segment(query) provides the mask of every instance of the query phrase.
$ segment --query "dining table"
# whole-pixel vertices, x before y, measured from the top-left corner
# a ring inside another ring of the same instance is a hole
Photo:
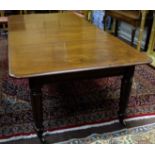
[[[118,117],[119,121],[122,125],[126,125],[124,120],[132,86],[132,81],[134,74],[135,66],[145,64],[151,63],[151,59],[144,52],[140,52],[114,36],[100,29],[85,19],[78,16],[71,12],[66,12],[62,13],[34,14],[8,16],[8,51],[9,75],[13,78],[20,79],[27,78],[29,82],[32,110],[36,132],[41,142],[46,142],[43,134],[45,130],[43,124],[42,87],[46,84],[62,81],[66,81],[70,82],[77,79],[93,79],[116,76],[121,76],[120,99],[119,104]]]

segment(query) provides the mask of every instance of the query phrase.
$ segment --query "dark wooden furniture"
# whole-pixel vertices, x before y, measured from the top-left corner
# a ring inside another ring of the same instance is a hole
[[[116,19],[115,34],[117,37],[118,27],[118,23],[119,21],[123,21],[130,24],[134,26],[132,31],[131,40],[132,45],[133,43],[136,29],[140,24],[141,19],[141,15],[140,11],[136,11],[132,10],[133,11],[127,10],[123,10],[125,11],[119,10],[107,10],[105,13],[104,19],[104,23],[106,23],[106,20],[107,16],[111,16],[112,18]],[[104,24],[104,29],[106,29],[105,26],[107,24]]]
[[[6,29],[8,21],[8,17],[4,16],[4,11],[0,11],[0,28],[5,29]]]
[[[9,54],[9,75],[15,78],[28,78],[31,92],[31,100],[34,119],[38,136],[43,141],[42,133],[44,132],[43,121],[42,96],[41,89],[44,84],[61,80],[68,80],[88,78],[95,78],[121,75],[123,76],[122,81],[118,116],[121,124],[123,122],[130,92],[135,65],[151,63],[151,61],[145,54],[139,53],[134,49],[106,32],[100,30],[85,20],[71,13],[60,13],[58,14],[50,14],[28,15],[15,16],[9,17],[9,34],[8,38]]]
[[[152,15],[153,15],[151,11],[141,10],[107,10],[105,11],[104,22],[104,28],[106,31],[106,20],[108,16],[110,16],[117,21],[115,23],[115,28],[114,33],[116,37],[118,33],[118,27],[119,21],[122,21],[127,23],[133,26],[131,37],[131,45],[133,45],[135,34],[137,28],[140,27],[140,32],[142,32],[144,31],[144,27],[146,24],[147,30],[148,32],[145,46],[144,50],[147,50],[148,44],[149,39],[151,30],[152,22]],[[142,34],[143,33],[139,34],[138,43],[141,42],[142,38]],[[140,51],[140,46],[141,45],[137,45],[139,49]],[[146,22],[144,21],[147,20]]]

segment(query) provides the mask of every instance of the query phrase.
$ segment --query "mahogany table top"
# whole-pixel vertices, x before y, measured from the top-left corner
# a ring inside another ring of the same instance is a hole
[[[108,68],[119,67],[150,63],[151,62],[150,58],[146,56],[146,54],[138,52],[137,50],[130,46],[108,33],[100,30],[90,23],[74,14],[70,13],[54,13],[52,14],[40,14],[22,15],[10,16],[8,23],[8,30],[9,66],[9,74],[14,77],[19,78],[32,77],[57,74],[91,70],[103,69]]]

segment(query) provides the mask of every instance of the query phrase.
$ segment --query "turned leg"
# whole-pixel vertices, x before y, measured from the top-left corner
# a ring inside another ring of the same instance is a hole
[[[121,125],[125,126],[124,119],[127,106],[129,99],[131,88],[133,75],[134,73],[134,66],[130,66],[132,67],[127,67],[124,73],[121,83],[120,99],[119,108],[118,114],[119,120],[121,124]]]
[[[43,123],[43,112],[42,99],[41,84],[40,84],[38,79],[36,78],[30,78],[29,81],[30,90],[31,100],[32,108],[33,116],[35,124],[35,129],[39,138],[41,142],[44,142],[43,136],[42,135],[44,130]]]

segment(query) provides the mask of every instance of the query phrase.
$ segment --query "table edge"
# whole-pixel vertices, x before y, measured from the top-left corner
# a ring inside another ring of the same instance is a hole
[[[103,68],[104,67],[96,67],[86,68],[78,69],[74,69],[59,71],[54,71],[53,73],[53,71],[45,73],[38,73],[31,75],[17,75],[11,72],[10,68],[9,71],[9,76],[13,77],[14,78],[21,79],[19,78],[24,78],[39,77],[48,76],[57,75],[66,74],[73,73],[78,72],[76,73],[81,72],[96,70],[97,72],[97,70],[101,70],[113,68],[127,67],[132,66],[143,65],[152,63],[152,59],[150,57],[147,62],[144,62],[132,64],[123,65],[119,66],[121,65],[115,66],[107,66]]]

